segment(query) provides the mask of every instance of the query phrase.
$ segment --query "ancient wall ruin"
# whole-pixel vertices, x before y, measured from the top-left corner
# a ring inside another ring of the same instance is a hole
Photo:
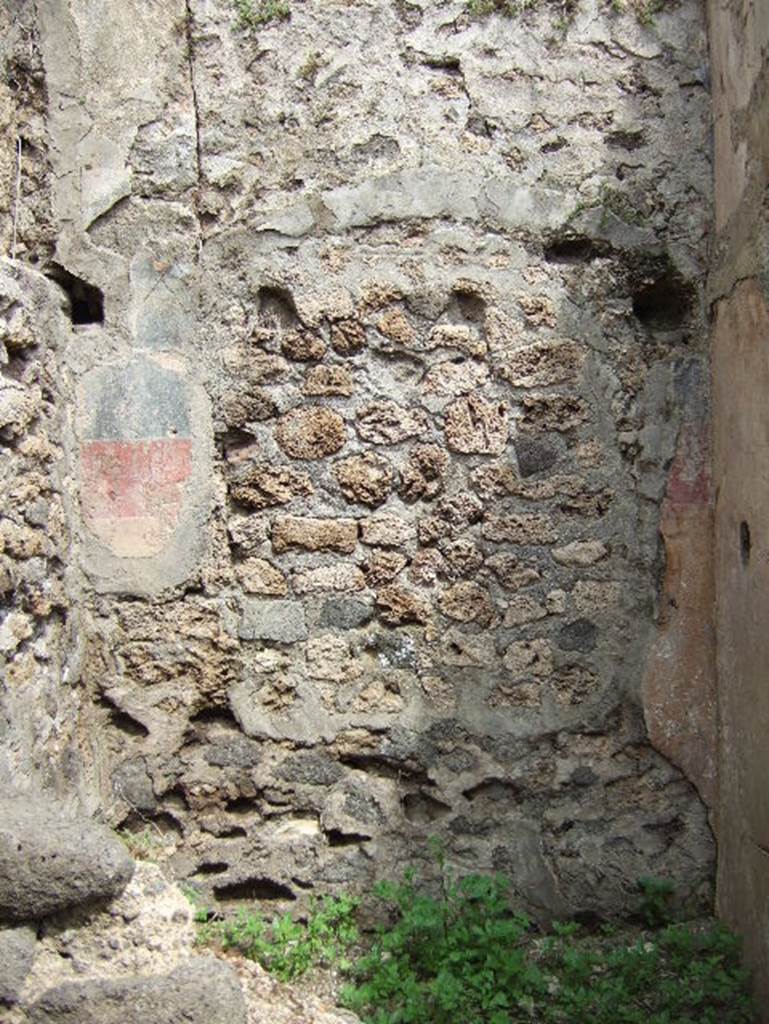
[[[97,18],[88,0],[7,4],[4,179],[10,310],[39,324],[32,371],[8,340],[3,376],[5,472],[32,479],[18,458],[44,459],[30,441],[54,422],[57,448],[33,478],[61,497],[68,527],[44,518],[37,494],[13,500],[1,520],[9,581],[28,571],[66,589],[39,614],[19,587],[1,627],[6,731],[30,728],[17,677],[42,709],[51,682],[61,733],[34,748],[56,765],[68,754],[86,808],[116,826],[164,830],[171,869],[213,899],[301,900],[309,891],[365,886],[427,856],[427,836],[439,834],[456,869],[503,871],[524,904],[539,914],[610,913],[629,906],[641,875],[670,876],[690,906],[708,905],[715,860],[707,812],[715,796],[710,575],[688,573],[710,550],[707,333],[704,292],[710,225],[709,97],[704,17],[696,0],[684,0],[650,20],[595,0],[581,0],[568,15],[545,3],[516,17],[472,17],[465,2],[292,2],[290,16],[246,31],[228,0],[110,1]],[[23,747],[3,775],[23,778],[33,748]],[[52,368],[39,405],[26,407],[46,365]],[[46,549],[18,554],[25,529]],[[37,639],[57,629],[53,654]]]

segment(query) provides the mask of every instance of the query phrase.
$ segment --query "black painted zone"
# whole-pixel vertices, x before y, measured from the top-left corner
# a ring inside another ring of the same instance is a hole
[[[50,263],[45,271],[45,276],[58,285],[66,294],[69,300],[69,313],[72,323],[76,325],[103,324],[104,320],[104,297],[101,289],[74,275],[57,263]]]

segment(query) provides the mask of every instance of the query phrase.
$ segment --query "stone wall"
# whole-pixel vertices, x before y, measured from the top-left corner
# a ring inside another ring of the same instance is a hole
[[[633,10],[582,0],[567,19],[547,3],[518,17],[470,18],[465,3],[292,2],[290,18],[245,31],[227,0],[111,3],[100,21],[85,0],[37,0],[37,27],[47,90],[50,203],[24,215],[55,228],[55,263],[45,269],[68,297],[71,322],[59,369],[71,441],[61,469],[72,499],[73,569],[69,592],[82,617],[81,730],[98,745],[89,763],[93,799],[114,825],[162,828],[175,845],[172,868],[215,899],[299,900],[314,888],[361,887],[427,855],[427,836],[439,834],[456,869],[504,871],[527,907],[541,914],[610,913],[632,905],[639,876],[670,875],[690,905],[708,904],[714,860],[705,802],[713,800],[712,689],[703,652],[712,641],[704,575],[696,596],[685,586],[695,538],[710,535],[704,283],[710,222],[709,105],[703,23],[698,3],[684,2],[645,25]],[[686,657],[700,657],[694,683]]]
[[[715,261],[708,288],[713,315],[714,481],[716,488],[716,565],[720,739],[720,766],[718,906],[726,920],[744,934],[748,960],[754,968],[764,1021],[769,1003],[769,946],[767,922],[769,831],[765,782],[769,768],[766,740],[769,711],[766,688],[768,649],[764,622],[769,600],[764,520],[769,497],[764,459],[767,425],[766,396],[769,379],[766,339],[769,326],[769,205],[769,142],[765,133],[769,101],[769,9],[753,2],[713,2],[709,6],[715,137]]]

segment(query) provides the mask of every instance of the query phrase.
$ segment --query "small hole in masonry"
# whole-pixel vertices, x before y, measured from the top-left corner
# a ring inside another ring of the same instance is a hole
[[[74,275],[57,263],[50,263],[45,271],[45,275],[59,286],[66,294],[69,300],[69,313],[72,323],[76,325],[101,324],[104,322],[104,299],[102,291],[97,287]]]

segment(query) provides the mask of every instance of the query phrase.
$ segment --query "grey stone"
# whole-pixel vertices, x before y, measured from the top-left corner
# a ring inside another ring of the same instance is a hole
[[[539,439],[521,437],[515,441],[515,448],[521,477],[527,477],[536,473],[542,472],[552,467],[558,458],[558,452],[551,444]]]
[[[280,600],[266,601],[256,600],[244,600],[243,611],[238,635],[243,639],[264,639],[287,643],[305,639],[308,634],[303,607],[299,603]]]
[[[581,618],[565,625],[558,634],[558,644],[562,649],[579,651],[585,653],[593,650],[596,646],[597,628],[590,620]]]
[[[286,759],[276,772],[277,776],[286,781],[316,785],[330,785],[337,781],[343,774],[343,770],[340,765],[322,754],[310,751],[302,751]]]
[[[40,919],[58,911],[94,900],[108,899],[121,893],[133,874],[133,862],[124,845],[110,830],[84,817],[67,817],[53,804],[44,799],[28,797],[0,799],[0,920],[19,921]]]
[[[36,940],[36,934],[33,928],[24,926],[0,930],[0,1004],[12,1005],[18,1001],[21,989],[32,965]]]
[[[113,773],[112,778],[113,790],[117,796],[124,799],[139,811],[148,812],[154,811],[156,803],[152,782],[147,771],[145,759],[141,757],[136,757],[128,760],[119,765]]]
[[[340,599],[326,602],[322,608],[319,625],[323,627],[339,628],[343,630],[356,628],[365,624],[370,621],[374,613],[374,608],[365,602],[351,599]]]
[[[213,958],[194,958],[168,974],[112,980],[97,980],[65,983],[49,990],[29,1010],[29,1024],[166,1024],[246,1024],[247,1019],[245,1002],[235,971],[227,965]]]
[[[253,767],[260,762],[262,755],[260,745],[240,735],[214,740],[205,754],[205,761],[210,765],[220,767],[247,768]]]

